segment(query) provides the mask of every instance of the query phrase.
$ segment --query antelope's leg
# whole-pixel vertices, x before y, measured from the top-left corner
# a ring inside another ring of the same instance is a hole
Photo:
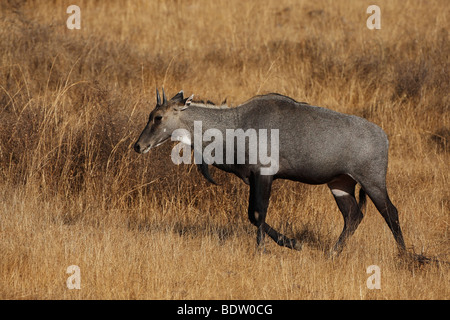
[[[301,250],[302,246],[301,243],[294,239],[289,238],[282,234],[277,231],[270,226],[266,223],[264,223],[263,227],[265,232],[270,236],[278,245],[287,247],[288,248],[297,250]]]
[[[258,228],[257,233],[257,243],[258,247],[263,246],[265,233],[279,245],[298,250],[301,250],[301,244],[294,239],[288,238],[271,227],[265,222],[265,220],[269,203],[270,194],[273,177],[255,174],[252,174],[250,178],[250,193],[248,213],[249,220]]]

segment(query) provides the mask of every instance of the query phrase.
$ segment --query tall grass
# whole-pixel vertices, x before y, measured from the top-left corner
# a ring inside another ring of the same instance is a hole
[[[361,225],[338,260],[327,260],[323,255],[338,237],[343,221],[326,187],[276,181],[267,218],[270,224],[306,242],[304,252],[292,252],[267,242],[268,254],[259,254],[254,249],[255,231],[246,218],[248,188],[237,178],[213,170],[220,187],[205,183],[193,166],[175,166],[169,160],[171,144],[165,145],[142,157],[130,149],[155,103],[154,88],[164,86],[171,94],[183,90],[205,99],[238,104],[256,94],[278,92],[309,103],[365,117],[383,127],[391,139],[388,189],[399,211],[408,249],[449,260],[449,108],[450,102],[448,8],[445,1],[411,2],[381,1],[382,30],[369,30],[365,27],[367,3],[356,1],[331,2],[327,1],[182,1],[79,1],[82,15],[81,30],[67,30],[65,23],[70,1],[8,1],[0,3],[0,257],[0,298],[243,298],[264,299],[321,298],[380,299],[391,298],[448,299],[448,270],[444,265],[411,269],[397,260],[392,234],[371,204]],[[82,289],[74,292],[65,288],[66,268],[73,263],[81,267]],[[382,290],[372,291],[365,286],[367,265],[379,264],[382,271]]]

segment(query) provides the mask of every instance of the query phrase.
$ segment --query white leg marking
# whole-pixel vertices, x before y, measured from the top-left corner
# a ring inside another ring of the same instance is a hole
[[[331,189],[331,191],[336,197],[340,197],[350,195],[350,194],[342,190],[338,189]]]

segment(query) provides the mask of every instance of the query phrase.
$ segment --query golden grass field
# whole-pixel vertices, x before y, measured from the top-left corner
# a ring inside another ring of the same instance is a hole
[[[368,30],[366,8],[373,3],[365,1],[302,1],[284,0],[252,1],[34,1],[4,0],[0,2],[0,299],[449,299],[449,268],[450,238],[449,148],[450,128],[450,76],[449,7],[447,1],[376,1],[381,9],[381,30]],[[366,118],[382,127],[390,136],[390,161],[387,179],[390,196],[398,211],[408,250],[442,261],[421,266],[399,258],[391,232],[370,200],[362,223],[339,257],[331,260],[325,256],[342,231],[343,219],[327,186],[309,186],[287,181],[275,181],[267,221],[272,227],[304,241],[304,249],[299,252],[279,247],[267,237],[265,253],[256,249],[256,230],[247,219],[248,187],[236,177],[211,170],[220,187],[205,182],[194,165],[175,166],[170,160],[170,143],[141,156],[131,149],[155,104],[155,88],[164,86],[170,96],[183,89],[187,95],[219,102],[226,98],[233,107],[257,94],[276,92],[316,105]],[[81,8],[81,30],[68,30],[66,8],[73,3]],[[68,290],[66,267],[77,264],[81,271],[81,290]],[[366,268],[378,264],[381,274],[381,289],[368,289]]]

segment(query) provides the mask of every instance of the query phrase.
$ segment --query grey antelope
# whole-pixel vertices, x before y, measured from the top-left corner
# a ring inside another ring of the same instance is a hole
[[[381,128],[365,119],[310,105],[279,94],[270,94],[257,96],[234,108],[220,108],[206,104],[193,102],[193,96],[184,99],[182,90],[168,101],[163,89],[163,102],[157,90],[157,103],[150,115],[146,126],[134,146],[134,150],[139,153],[144,153],[170,139],[182,141],[199,153],[206,145],[206,139],[190,139],[195,133],[194,123],[201,121],[203,134],[208,128],[213,128],[221,132],[226,146],[233,145],[234,161],[217,161],[211,164],[224,171],[234,173],[250,186],[248,213],[248,218],[257,228],[257,243],[260,247],[263,243],[265,233],[279,245],[300,251],[302,244],[295,239],[291,239],[275,230],[265,222],[271,190],[272,182],[276,179],[286,179],[311,184],[327,184],[344,218],[344,227],[333,249],[334,253],[340,253],[346,241],[353,234],[363,218],[362,208],[368,195],[387,223],[396,241],[400,252],[405,252],[405,245],[399,222],[397,210],[390,200],[386,189],[386,174],[388,162],[388,138]],[[229,129],[242,129],[246,138],[250,138],[249,131],[262,128],[269,130],[277,130],[279,134],[277,145],[262,146],[272,153],[278,152],[276,172],[262,174],[263,165],[260,160],[253,163],[248,163],[251,157],[250,142],[240,149],[231,140],[239,137],[227,134]],[[196,161],[202,174],[211,182],[215,182],[209,175],[208,164],[203,161]],[[358,205],[355,195],[355,186],[358,182],[361,186]],[[239,162],[236,157],[245,152],[245,163]],[[174,132],[182,132],[181,136],[172,138]],[[223,154],[229,154],[229,150],[221,150]]]

